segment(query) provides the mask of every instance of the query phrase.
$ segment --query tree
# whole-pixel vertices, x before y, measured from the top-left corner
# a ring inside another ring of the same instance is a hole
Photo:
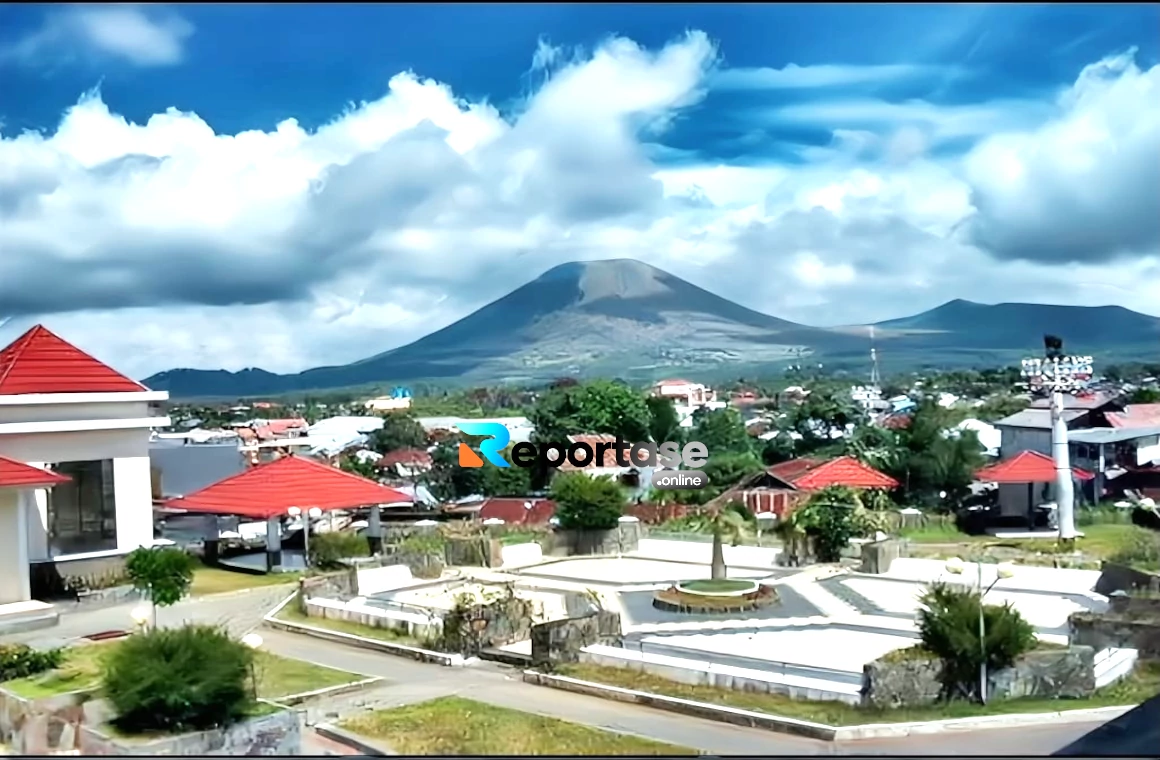
[[[649,434],[651,414],[643,394],[629,387],[605,380],[598,380],[572,386],[554,387],[540,397],[528,416],[535,427],[537,441],[548,443],[564,442],[569,435],[589,433],[617,435],[629,443],[645,440]]]
[[[428,445],[428,434],[415,417],[408,413],[393,412],[386,414],[383,418],[383,427],[371,434],[369,443],[371,448],[381,454],[403,449],[424,448]]]
[[[923,648],[942,659],[947,696],[961,694],[970,697],[979,697],[979,674],[984,662],[988,672],[1010,667],[1019,656],[1032,649],[1037,644],[1034,629],[1009,603],[1001,606],[983,604],[982,596],[977,590],[956,588],[945,584],[933,584],[924,595],[919,613],[919,629]],[[980,642],[979,632],[980,606],[983,619],[984,637]]]
[[[786,433],[781,433],[765,441],[761,451],[762,462],[767,465],[772,465],[791,460],[795,457],[795,443],[792,437]]]
[[[513,466],[506,468],[487,466],[481,468],[482,475],[480,485],[481,492],[487,496],[524,496],[532,492],[532,469]],[[510,447],[502,453],[507,460],[511,461]]]
[[[679,416],[671,399],[657,396],[651,396],[646,399],[646,405],[650,414],[649,425],[649,433],[651,440],[659,444],[668,441],[680,442],[681,429]]]
[[[742,418],[735,408],[726,408],[717,410],[700,409],[694,415],[694,427],[692,439],[704,444],[711,454],[740,453],[751,453],[752,449]]]
[[[975,473],[984,463],[981,446],[974,431],[962,431],[954,435],[948,434],[954,419],[953,414],[930,399],[924,399],[912,414],[910,423],[904,430],[898,431],[898,448],[892,463],[883,469],[901,483],[900,488],[906,503],[937,505],[947,508],[955,506],[967,495]],[[946,492],[945,500],[940,494]]]
[[[170,606],[176,603],[188,593],[193,580],[194,563],[192,557],[183,550],[170,547],[141,547],[128,554],[125,563],[126,572],[134,587],[148,596],[152,609],[152,627],[157,628],[157,606]]]
[[[711,517],[712,545],[711,580],[725,580],[727,576],[727,568],[724,557],[724,541],[728,540],[732,546],[737,546],[748,532],[749,526],[743,515],[734,509],[723,507],[714,511]]]
[[[1129,397],[1126,403],[1133,404],[1151,404],[1160,403],[1160,389],[1154,388],[1138,388]]]
[[[356,456],[347,456],[340,460],[340,469],[346,472],[357,475],[368,479],[377,481],[379,477],[379,473],[376,463],[368,459],[361,459]]]
[[[556,503],[556,515],[561,528],[571,530],[610,530],[617,527],[619,518],[623,515],[626,502],[624,491],[608,477],[592,478],[582,473],[565,473],[557,476],[552,482],[551,497]]]
[[[432,451],[432,467],[423,477],[423,482],[435,497],[443,501],[449,501],[474,495],[482,495],[484,491],[484,467],[470,468],[460,467],[458,463],[458,453],[459,443],[468,441],[467,437],[457,434],[436,446]]]
[[[866,508],[862,495],[858,490],[842,486],[831,486],[813,493],[806,504],[795,510],[779,526],[779,530],[787,540],[795,535],[812,537],[817,558],[821,562],[838,562],[850,539],[877,529],[881,517]]]

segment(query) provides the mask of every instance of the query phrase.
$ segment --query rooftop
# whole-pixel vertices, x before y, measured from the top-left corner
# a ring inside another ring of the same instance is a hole
[[[8,396],[37,394],[148,392],[148,388],[111,368],[53,333],[41,325],[36,325],[0,351],[0,396]]]

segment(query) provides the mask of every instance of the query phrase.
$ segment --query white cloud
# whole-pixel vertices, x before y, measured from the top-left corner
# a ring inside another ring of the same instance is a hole
[[[67,10],[50,12],[40,28],[0,51],[0,62],[9,61],[31,64],[72,60],[85,55],[97,54],[121,59],[139,66],[166,66],[181,63],[184,55],[184,42],[194,31],[193,26],[179,16],[154,8],[126,5],[105,7],[78,7]]]
[[[964,165],[927,156],[926,131],[907,132],[908,121],[881,118],[861,130],[834,124],[835,144],[803,166],[743,166],[717,162],[678,169],[658,166],[643,140],[656,141],[681,110],[699,102],[718,64],[718,52],[705,35],[695,32],[653,52],[618,38],[583,56],[538,55],[547,78],[515,115],[505,116],[485,102],[463,102],[445,85],[410,74],[395,75],[383,97],[354,107],[313,132],[290,119],[267,130],[219,135],[196,114],[171,111],[131,124],[94,93],[80,99],[52,134],[0,134],[0,301],[15,317],[0,337],[8,337],[37,319],[138,377],[175,366],[288,371],[364,358],[434,331],[565,260],[637,257],[767,313],[816,324],[848,323],[899,316],[954,298],[1112,303],[1155,312],[1160,279],[1156,245],[1139,245],[1137,260],[1112,268],[1093,263],[1058,267],[995,260],[976,244],[1015,239],[1050,219],[1066,228],[1078,197],[1086,201],[1089,240],[1102,228],[1114,243],[1127,184],[1148,170],[1119,164],[1116,152],[1150,147],[1156,119],[1146,113],[1154,74],[1114,60],[1087,74],[1058,102],[1037,106],[1057,116],[986,143]],[[910,110],[946,127],[972,107],[945,110],[911,104]],[[996,124],[1015,122],[994,104],[984,104]],[[867,161],[865,153],[889,148],[890,161]],[[1053,145],[1057,161],[1028,148]],[[1051,187],[1028,183],[1050,169]]]
[[[910,64],[884,65],[819,65],[801,66],[791,63],[782,68],[733,68],[720,71],[712,79],[712,88],[722,90],[761,90],[806,89],[903,81],[926,77],[943,77],[952,75],[954,70],[943,67],[926,66]]]

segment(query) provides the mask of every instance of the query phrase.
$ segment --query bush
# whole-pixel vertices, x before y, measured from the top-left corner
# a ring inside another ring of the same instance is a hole
[[[986,663],[989,672],[1011,666],[1018,657],[1036,646],[1035,629],[1010,605],[983,605],[980,594],[974,590],[960,589],[944,584],[933,584],[921,599],[924,608],[919,612],[919,628],[923,648],[939,657],[943,661],[946,693],[948,697],[959,695],[977,697],[984,648],[979,640],[979,618],[981,604],[984,619]]]
[[[243,717],[252,702],[253,651],[222,630],[211,626],[190,625],[181,628],[156,630],[131,636],[111,651],[104,665],[103,691],[117,715],[113,723],[118,729],[131,733],[157,731],[176,733],[226,726]]]
[[[555,515],[559,520],[559,527],[566,530],[610,530],[616,528],[623,513],[626,501],[625,494],[619,485],[606,477],[592,478],[580,472],[556,475],[552,483],[551,495],[557,506]]]
[[[36,650],[24,644],[0,644],[0,682],[4,682],[27,677],[58,668],[63,661],[63,649]]]
[[[1145,570],[1160,570],[1160,536],[1147,529],[1134,526],[1126,537],[1123,546],[1111,557],[1110,561],[1135,567]]]
[[[369,556],[369,545],[367,539],[355,533],[347,532],[330,532],[311,535],[309,542],[309,560],[312,567],[324,570],[336,569],[343,566],[343,560],[355,557]]]

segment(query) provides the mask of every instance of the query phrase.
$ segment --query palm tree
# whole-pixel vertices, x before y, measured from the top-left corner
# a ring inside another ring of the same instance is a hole
[[[713,541],[712,548],[711,573],[711,580],[725,580],[727,576],[727,569],[724,558],[724,542],[727,538],[732,546],[738,545],[748,532],[748,524],[742,515],[733,509],[723,507],[715,510],[709,518]]]

